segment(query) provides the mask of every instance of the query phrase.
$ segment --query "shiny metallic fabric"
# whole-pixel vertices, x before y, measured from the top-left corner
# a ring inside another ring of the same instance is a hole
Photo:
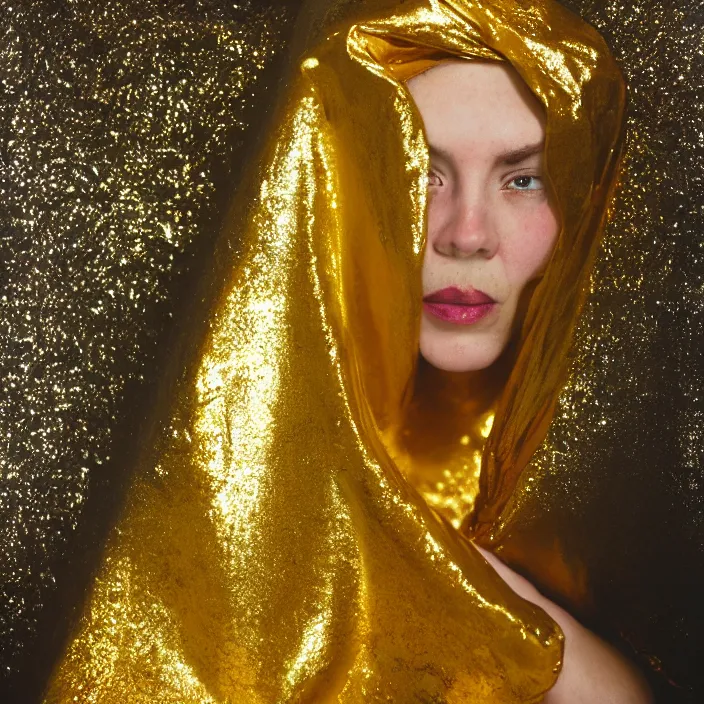
[[[563,226],[558,247],[528,310],[515,368],[496,411],[474,523],[481,528],[508,503],[521,469],[545,434],[565,371],[572,329],[580,306],[619,158],[623,84],[605,44],[594,30],[554,2],[366,2],[334,27],[303,58],[262,159],[218,249],[205,289],[218,291],[207,313],[205,333],[194,320],[184,371],[172,397],[164,394],[162,431],[154,446],[146,449],[80,619],[48,689],[45,702],[406,701],[539,702],[561,667],[562,634],[545,613],[516,596],[455,527],[431,510],[405,474],[397,439],[416,366],[428,159],[422,124],[402,81],[448,56],[511,61],[545,106],[548,117],[546,159]]]

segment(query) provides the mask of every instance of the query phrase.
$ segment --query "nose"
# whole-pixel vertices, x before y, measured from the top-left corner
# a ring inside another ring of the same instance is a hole
[[[440,255],[456,258],[465,258],[478,257],[490,259],[496,254],[499,243],[499,237],[492,220],[486,198],[480,192],[456,199],[454,203],[444,203],[446,211],[434,238],[433,247]]]

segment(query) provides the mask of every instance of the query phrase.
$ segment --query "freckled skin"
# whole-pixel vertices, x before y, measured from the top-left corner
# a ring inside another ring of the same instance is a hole
[[[548,260],[558,236],[559,224],[544,181],[542,148],[515,163],[507,163],[503,156],[544,142],[545,120],[543,109],[512,68],[495,62],[453,61],[438,66],[410,80],[407,85],[423,119],[431,154],[431,172],[429,178],[428,237],[423,270],[423,295],[453,285],[463,289],[474,288],[491,296],[498,304],[490,315],[471,325],[460,326],[445,322],[424,311],[421,324],[420,350],[425,359],[438,369],[455,372],[481,370],[493,364],[507,345],[521,297],[528,283],[540,274]]]

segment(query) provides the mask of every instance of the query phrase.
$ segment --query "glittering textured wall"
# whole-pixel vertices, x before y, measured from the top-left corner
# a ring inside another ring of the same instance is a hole
[[[193,0],[0,1],[0,364],[2,383],[0,405],[0,701],[31,701],[62,639],[71,609],[76,605],[148,421],[151,401],[174,335],[172,320],[191,295],[193,279],[211,246],[242,161],[249,155],[249,122],[263,123],[268,87],[275,86],[296,2]]]
[[[276,77],[274,58],[282,52],[298,3],[128,0],[0,1],[0,363],[2,369],[0,475],[0,700],[31,701],[77,600],[147,420],[152,396],[172,339],[171,316],[188,300],[201,260],[206,257],[250,133],[244,128],[261,115],[259,98]],[[623,67],[630,89],[629,133],[625,174],[583,322],[578,331],[573,373],[547,440],[535,459],[533,499],[524,505],[517,531],[550,552],[559,536],[563,555],[581,556],[561,574],[546,573],[540,561],[521,567],[559,599],[581,603],[584,615],[605,632],[624,636],[643,654],[659,651],[669,676],[693,688],[690,701],[702,701],[700,586],[704,585],[703,360],[704,284],[702,169],[704,162],[704,4],[695,0],[571,1],[566,3],[602,30]],[[306,21],[314,27],[320,16],[314,7]],[[332,13],[342,2],[316,3]]]
[[[670,678],[691,689],[661,692],[659,701],[703,701],[704,693],[702,664],[704,611],[701,600],[704,574],[704,244],[704,3],[681,0],[661,4],[650,0],[609,1],[571,0],[568,4],[604,33],[623,69],[629,86],[628,136],[624,176],[593,282],[593,291],[578,331],[572,377],[565,391],[547,441],[535,458],[529,493],[505,515],[506,528],[497,531],[507,557],[566,604],[582,603],[581,614],[609,635],[625,638],[645,658],[656,657]],[[526,564],[518,555],[531,541],[545,557]],[[563,556],[562,570],[553,556]]]

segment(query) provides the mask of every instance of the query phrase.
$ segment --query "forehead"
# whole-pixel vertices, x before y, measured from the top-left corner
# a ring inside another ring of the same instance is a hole
[[[545,131],[545,116],[543,108],[514,69],[504,62],[472,61],[453,60],[440,64],[409,80],[407,86],[423,120],[428,140],[431,145],[460,155],[466,151],[476,156],[483,154],[490,156],[492,152],[516,149],[542,141]]]

